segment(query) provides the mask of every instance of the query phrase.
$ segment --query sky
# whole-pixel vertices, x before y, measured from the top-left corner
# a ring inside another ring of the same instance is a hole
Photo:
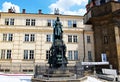
[[[9,8],[14,7],[17,13],[23,12],[22,11],[22,9],[26,9],[26,13],[38,13],[38,10],[41,9],[42,11],[42,13],[47,14],[53,14],[56,7],[57,8],[59,9],[59,11],[60,14],[69,15],[78,15],[82,16],[84,15],[86,11],[85,6],[87,4],[87,0],[0,0],[0,5],[1,3],[0,8],[0,12],[7,12]]]

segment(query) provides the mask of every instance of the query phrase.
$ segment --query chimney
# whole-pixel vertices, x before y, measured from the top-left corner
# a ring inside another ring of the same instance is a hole
[[[24,14],[27,12],[25,11],[27,10],[23,9],[22,12]]]
[[[40,8],[38,11],[38,14],[42,14],[42,10]]]

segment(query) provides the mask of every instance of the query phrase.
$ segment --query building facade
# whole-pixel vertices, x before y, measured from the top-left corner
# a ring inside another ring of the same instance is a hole
[[[99,6],[111,1],[120,2],[120,0],[88,0],[88,4],[86,5],[86,9],[87,11],[93,7],[95,6]]]
[[[118,69],[118,72],[120,72],[120,14],[119,16],[120,12],[120,4],[119,0],[117,1],[118,0],[114,1],[116,0],[111,0],[107,2],[98,6],[94,6],[90,9],[88,11],[85,15],[84,19],[84,23],[87,24],[91,24],[93,25],[92,29],[93,28],[94,35],[95,51],[95,61],[102,61],[102,54],[105,54],[106,56],[106,61],[108,61],[111,66],[109,67],[116,69]]]
[[[85,61],[94,61],[94,49],[93,32],[91,26],[92,25],[84,25],[83,22],[83,17],[81,16],[64,15],[56,14],[42,14],[40,10],[39,9],[39,13],[34,13],[36,14],[30,13],[26,13],[24,9],[22,13],[16,13],[9,10],[9,12],[0,12],[0,71],[11,72],[33,72],[34,70],[34,66],[37,65],[47,65],[50,52],[49,50],[51,46],[53,38],[52,39],[53,31],[53,24],[57,17],[59,17],[61,22],[63,26],[63,39],[65,43],[67,48],[66,55],[67,58],[69,63],[68,65],[72,65],[74,66],[76,62]]]

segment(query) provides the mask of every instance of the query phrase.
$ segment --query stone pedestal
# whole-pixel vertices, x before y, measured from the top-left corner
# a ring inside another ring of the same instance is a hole
[[[74,74],[68,71],[69,70],[59,69],[49,69],[46,71],[47,72],[42,75],[45,77],[70,77],[74,75]]]

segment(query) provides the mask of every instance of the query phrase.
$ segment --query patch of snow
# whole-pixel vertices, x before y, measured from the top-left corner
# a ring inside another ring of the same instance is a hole
[[[87,78],[88,79],[83,82],[103,82],[93,77],[88,76]]]
[[[14,78],[7,76],[0,76],[0,81],[5,82],[20,82],[22,81],[18,78]]]
[[[33,74],[10,74],[0,73],[0,81],[5,82],[31,82],[31,79]]]

